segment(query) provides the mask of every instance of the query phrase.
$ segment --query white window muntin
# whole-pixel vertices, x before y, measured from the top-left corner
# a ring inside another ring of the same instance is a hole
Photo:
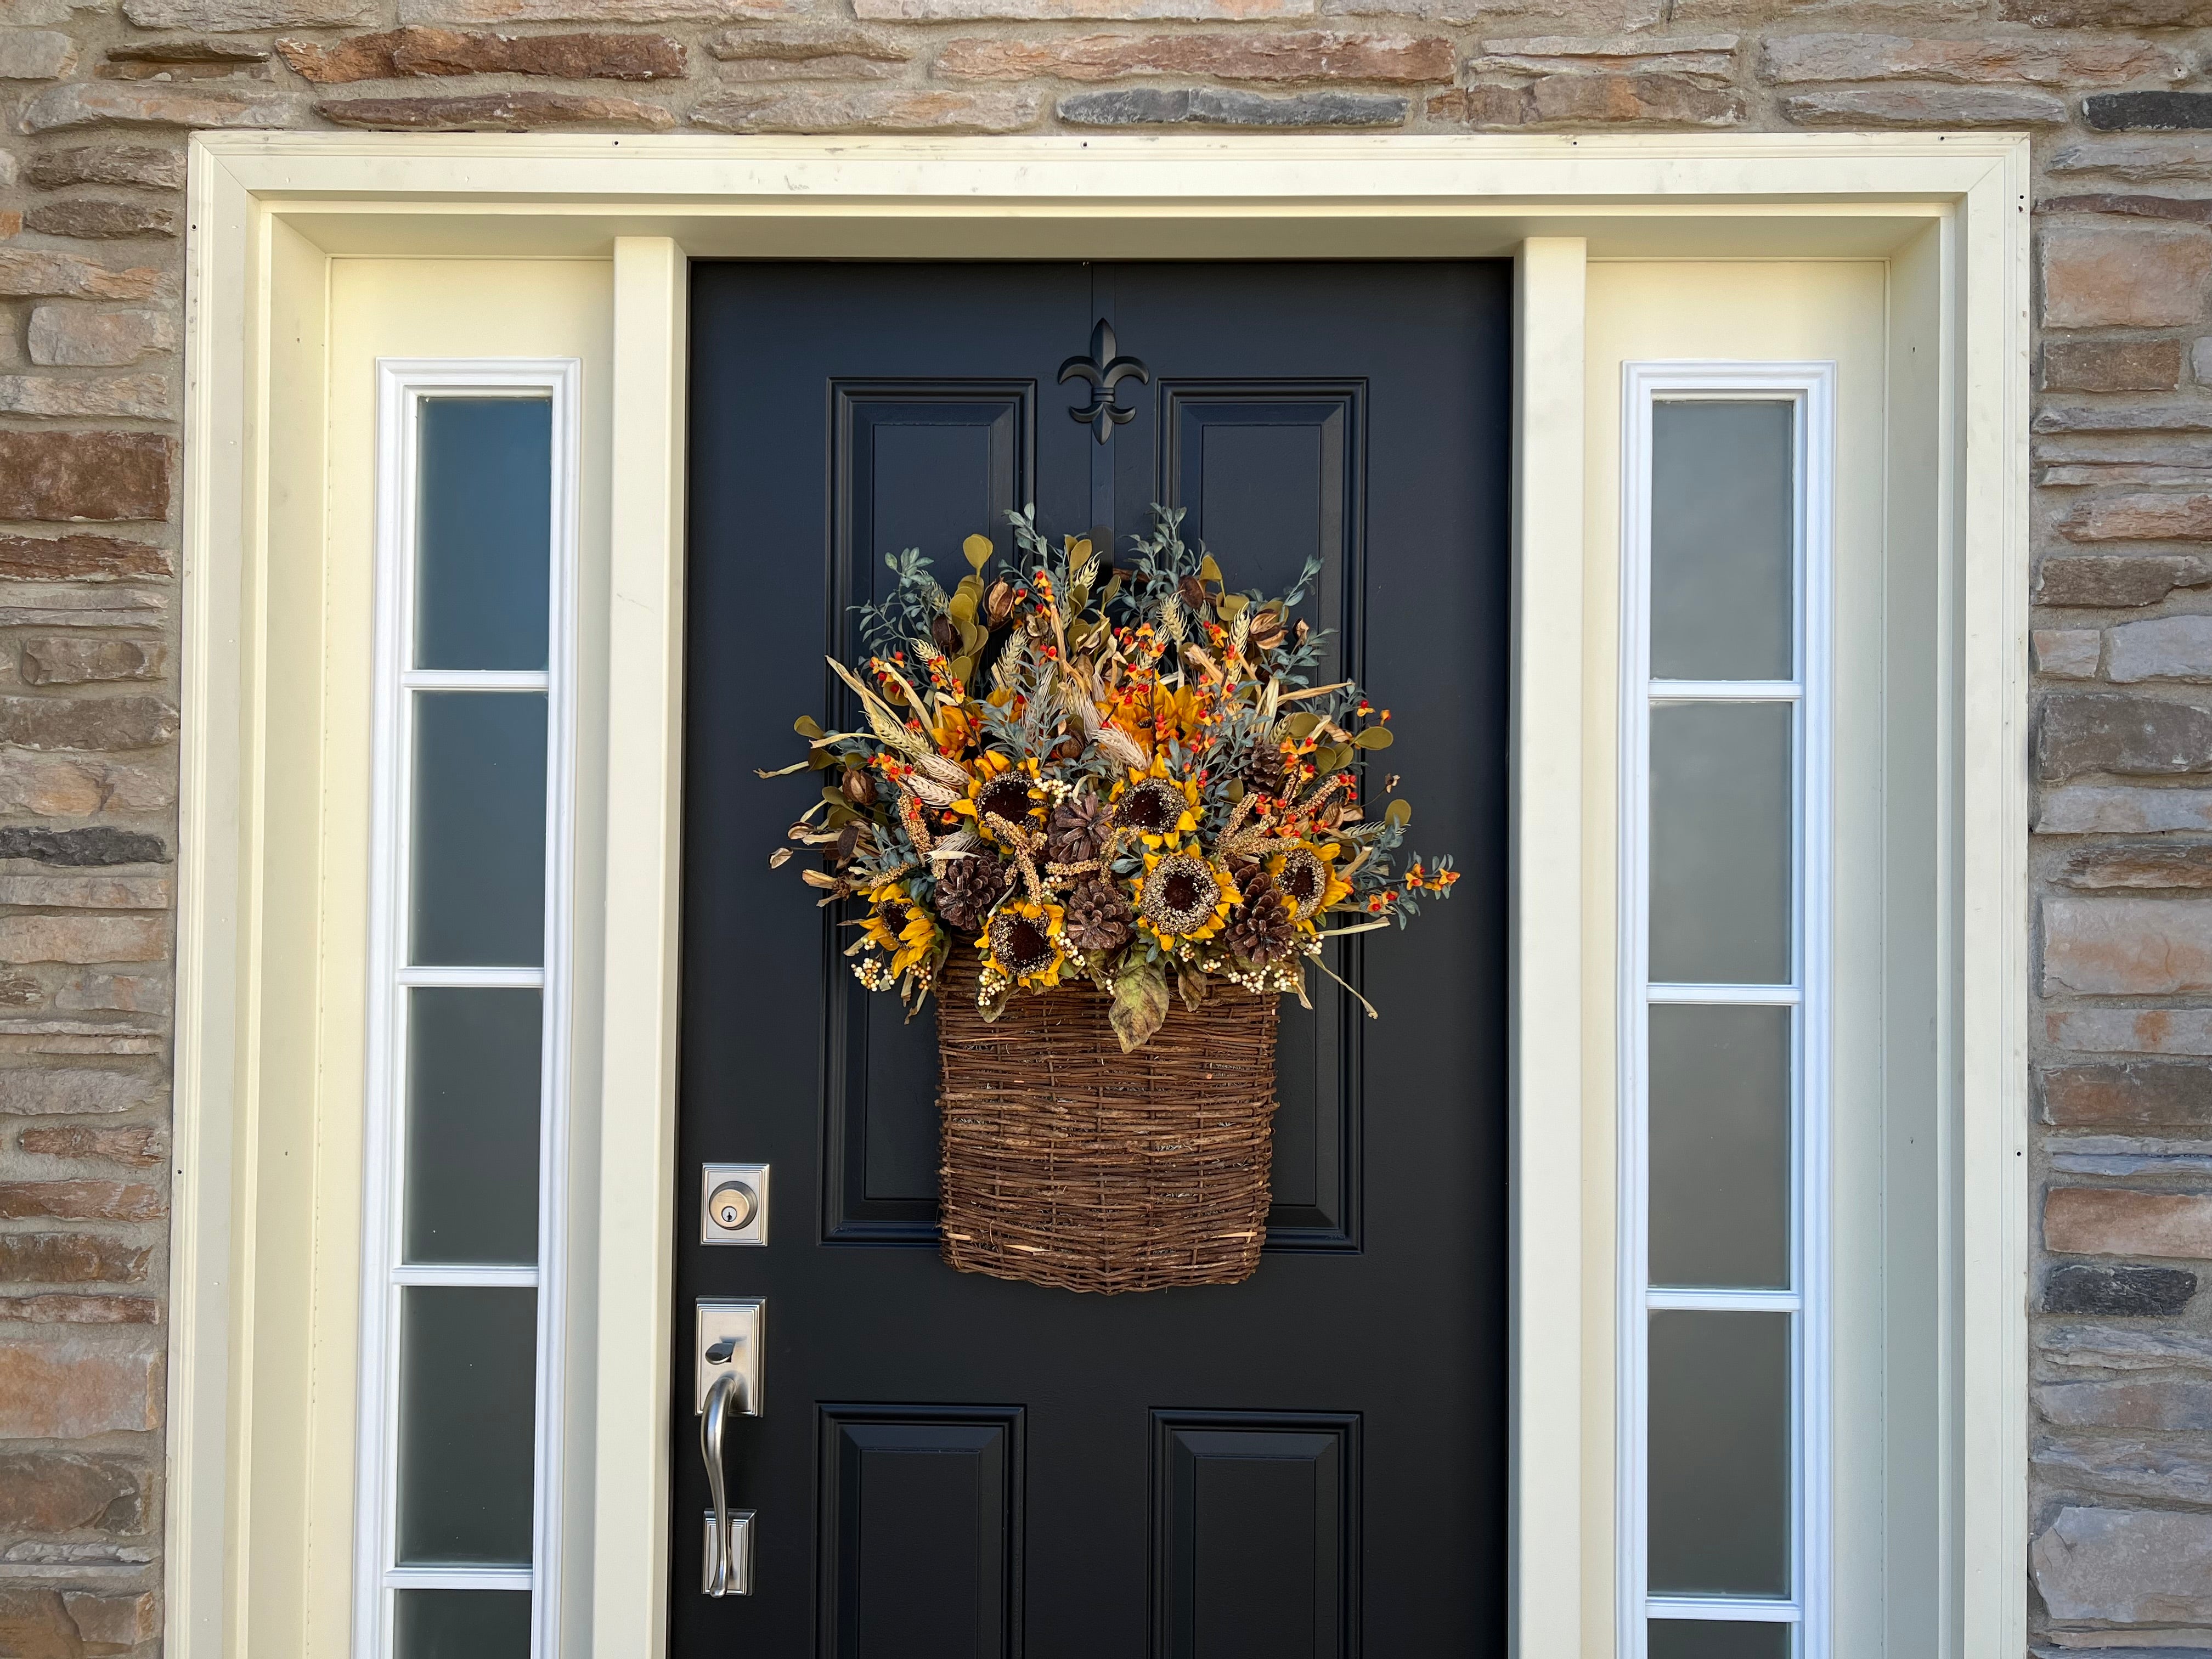
[[[575,722],[575,598],[580,467],[578,359],[384,359],[377,361],[374,557],[375,596],[362,1318],[356,1499],[355,1651],[365,1659],[386,1659],[394,1643],[394,1592],[404,1589],[528,1591],[532,1659],[557,1650],[562,1402]],[[397,1565],[401,1292],[409,1285],[505,1286],[536,1291],[530,1565]],[[533,1265],[405,1265],[402,1250],[409,991],[441,987],[538,989],[541,997],[537,1193],[537,1260]],[[542,966],[409,966],[416,694],[423,692],[542,692],[546,698],[545,891]],[[541,670],[415,667],[421,406],[435,398],[536,399],[549,404],[550,447],[546,666]]]
[[[1618,1646],[1623,1659],[1645,1659],[1650,1620],[1774,1622],[1796,1626],[1792,1659],[1827,1659],[1830,1507],[1828,1146],[1830,991],[1831,566],[1832,551],[1836,367],[1832,362],[1627,362],[1623,371],[1619,1096]],[[1784,1599],[1650,1594],[1648,1584],[1649,1332],[1655,1310],[1778,1312],[1790,1316],[1790,1595]],[[1649,1011],[1665,1005],[1767,1006],[1790,1009],[1790,1285],[1780,1291],[1653,1287],[1650,1272]],[[1790,976],[1768,984],[1663,984],[1650,979],[1650,724],[1655,704],[1778,702],[1792,707]],[[1791,407],[1794,676],[1785,680],[1654,679],[1650,672],[1653,411],[1659,402],[1783,402]]]

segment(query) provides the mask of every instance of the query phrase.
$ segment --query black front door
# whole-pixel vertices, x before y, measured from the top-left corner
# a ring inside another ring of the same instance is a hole
[[[1505,1000],[1510,267],[1492,263],[1378,264],[702,264],[694,274],[684,977],[673,1458],[673,1652],[776,1659],[1333,1659],[1503,1652],[1506,1374]],[[1152,502],[1181,506],[1235,586],[1281,593],[1311,554],[1325,561],[1315,624],[1335,629],[1330,669],[1361,678],[1400,735],[1387,757],[1417,808],[1411,845],[1455,854],[1467,878],[1412,929],[1335,943],[1332,962],[1381,1012],[1370,1021],[1340,992],[1285,1009],[1270,1243],[1243,1285],[1100,1297],[952,1273],[935,1250],[934,1025],[856,983],[813,891],[766,860],[819,780],[756,776],[794,757],[791,717],[836,718],[824,652],[854,657],[851,610],[888,581],[884,555],[918,546],[952,586],[970,533],[1008,545],[1006,512],[1033,501],[1047,534],[1144,529]],[[730,1431],[731,1503],[756,1511],[753,1594],[713,1601],[700,1593],[707,1492],[694,1412],[694,1304],[700,1297],[766,1298],[764,1414]],[[700,1165],[739,1159],[773,1166],[766,1248],[700,1243]],[[1092,391],[1054,378],[1104,318],[1151,376],[1115,393],[1136,415],[1101,442],[1068,412]]]

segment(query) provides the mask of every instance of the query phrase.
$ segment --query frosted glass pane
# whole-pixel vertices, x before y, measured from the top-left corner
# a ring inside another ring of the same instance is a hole
[[[1790,980],[1792,707],[1785,703],[1705,703],[1656,706],[1650,721],[1650,974],[1656,982],[1782,983]]]
[[[439,398],[420,404],[415,665],[426,668],[543,670],[548,665],[551,519],[550,404],[547,399]]]
[[[527,1659],[530,1649],[531,1596],[528,1591],[431,1589],[402,1589],[395,1592],[396,1621],[393,1659]]]
[[[542,965],[544,959],[546,814],[546,698],[538,693],[416,692],[412,865],[412,963],[426,965]]]
[[[1794,1626],[1785,1623],[1649,1620],[1648,1659],[1790,1659]]]
[[[1790,1592],[1790,1389],[1789,1314],[1668,1310],[1649,1316],[1649,1588],[1653,1594],[1727,1595],[1784,1598]]]
[[[1790,1079],[1791,1010],[1781,1007],[1654,1006],[1649,1013],[1649,1270],[1654,1285],[1787,1289],[1790,1283]]]
[[[398,1434],[398,1559],[401,1565],[456,1564],[527,1565],[532,1559],[536,1332],[536,1291],[526,1288],[409,1286],[403,1289]]]
[[[410,991],[404,1260],[410,1263],[530,1264],[538,1259],[541,993],[533,989],[439,988]]]
[[[1705,679],[1789,679],[1794,676],[1793,405],[1780,402],[1660,402],[1653,408],[1650,605],[1652,675],[1659,678]]]

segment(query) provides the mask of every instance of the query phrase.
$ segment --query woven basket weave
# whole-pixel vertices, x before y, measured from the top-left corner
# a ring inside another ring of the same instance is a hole
[[[975,1005],[976,958],[963,951],[950,963],[937,1000],[941,1070],[943,1257],[957,1270],[1099,1293],[1243,1281],[1257,1268],[1269,1203],[1278,998],[1218,991],[1194,1013],[1176,1003],[1161,1030],[1133,1054],[1123,1054],[1108,1018],[1109,1000],[1086,983],[1069,984],[1042,996],[1016,991],[996,1023],[985,1024]]]

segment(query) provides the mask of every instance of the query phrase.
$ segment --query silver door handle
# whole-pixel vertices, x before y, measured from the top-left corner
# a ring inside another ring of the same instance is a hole
[[[744,1375],[732,1370],[718,1376],[710,1388],[701,1419],[701,1449],[708,1476],[712,1507],[708,1515],[703,1592],[714,1598],[751,1594],[751,1510],[732,1512],[727,1504],[724,1449],[724,1429],[732,1406],[740,1413],[746,1412]]]

